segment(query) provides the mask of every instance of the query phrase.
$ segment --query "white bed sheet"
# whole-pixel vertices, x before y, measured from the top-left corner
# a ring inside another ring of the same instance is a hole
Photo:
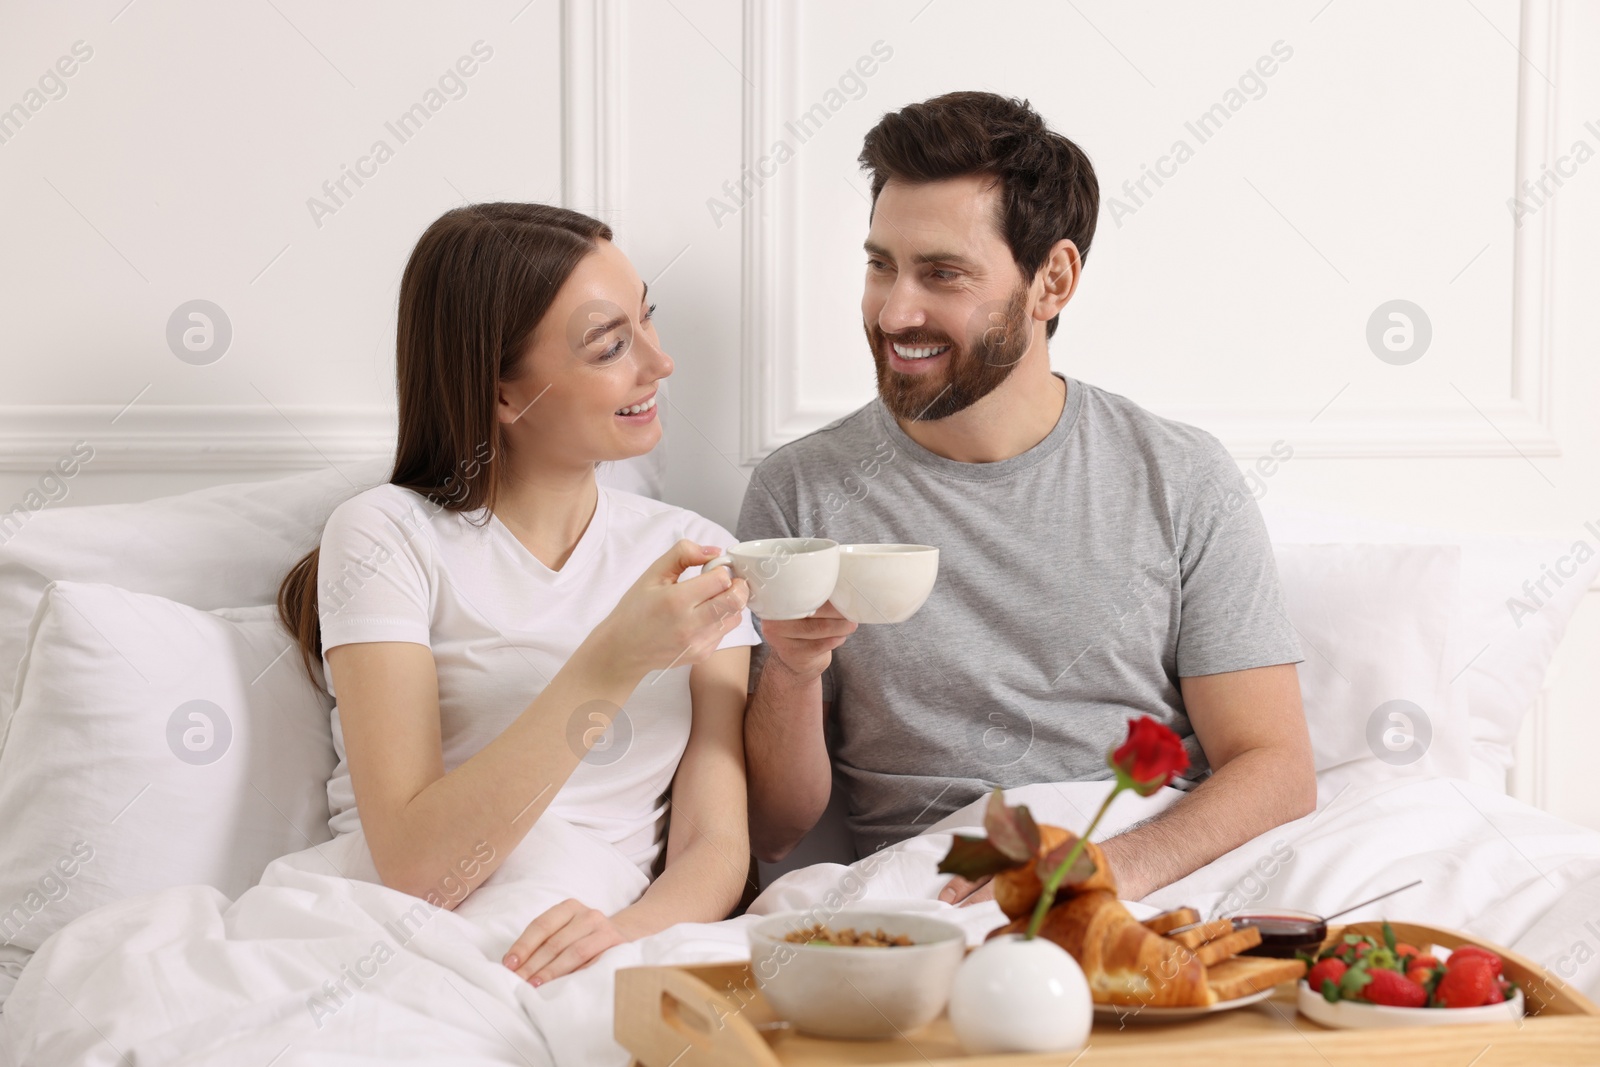
[[[276,860],[259,885],[231,903],[213,889],[186,887],[123,902],[84,916],[47,941],[21,978],[0,1019],[0,1064],[359,1064],[437,1062],[460,1064],[626,1064],[610,1035],[613,976],[618,967],[747,958],[745,928],[760,915],[797,908],[890,904],[953,918],[975,944],[1003,918],[993,903],[958,910],[933,899],[945,879],[933,870],[949,835],[932,831],[847,867],[821,863],[787,875],[765,891],[747,916],[714,924],[685,924],[610,951],[585,970],[534,990],[497,962],[513,937],[542,909],[569,895],[612,911],[639,889],[624,858],[572,828],[545,818],[489,882],[458,910],[420,917],[415,899],[376,884],[358,834]],[[1137,914],[1187,903],[1208,912],[1222,903],[1305,908],[1326,913],[1420,876],[1426,884],[1350,917],[1424,921],[1468,931],[1539,961],[1592,998],[1600,993],[1600,833],[1576,827],[1481,787],[1448,778],[1351,787],[1314,815],[1274,830],[1146,899]],[[1105,783],[1073,783],[1012,789],[1010,801],[1028,803],[1039,820],[1079,827],[1104,795]],[[1165,805],[1173,796],[1120,799],[1109,817],[1108,834]],[[935,831],[978,826],[979,804],[944,820]]]

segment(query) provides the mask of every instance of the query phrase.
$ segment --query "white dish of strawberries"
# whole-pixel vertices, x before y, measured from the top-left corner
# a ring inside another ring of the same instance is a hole
[[[1525,1001],[1521,989],[1503,973],[1503,962],[1497,954],[1475,945],[1461,945],[1452,951],[1435,945],[1419,948],[1396,940],[1386,922],[1382,938],[1352,934],[1323,949],[1297,987],[1298,1012],[1326,1027],[1344,1029],[1512,1022],[1523,1018]]]

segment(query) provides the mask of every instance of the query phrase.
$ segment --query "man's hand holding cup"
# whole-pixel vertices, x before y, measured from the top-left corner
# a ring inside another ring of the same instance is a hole
[[[821,675],[831,663],[832,651],[841,645],[860,625],[843,617],[829,601],[816,610],[810,617],[790,620],[763,620],[762,635],[771,650],[770,662],[777,661],[800,681],[808,681]]]

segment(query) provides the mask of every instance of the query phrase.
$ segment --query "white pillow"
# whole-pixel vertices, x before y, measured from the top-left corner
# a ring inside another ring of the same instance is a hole
[[[309,683],[270,605],[213,613],[106,585],[53,582],[32,622],[18,681],[16,708],[0,746],[0,972],[0,1003],[44,938],[78,916],[105,904],[179,884],[210,884],[231,898],[253,885],[271,859],[330,839],[325,784],[335,764],[327,697]]]
[[[1275,545],[1287,614],[1299,635],[1304,659],[1298,669],[1317,771],[1319,808],[1349,785],[1412,775],[1467,777],[1470,767],[1468,711],[1465,686],[1450,684],[1456,669],[1461,550],[1453,545]]]
[[[1570,540],[1466,535],[1422,527],[1347,516],[1335,516],[1264,500],[1261,508],[1273,540],[1291,542],[1366,542],[1458,545],[1462,552],[1461,599],[1462,631],[1452,673],[1466,689],[1470,717],[1471,781],[1504,793],[1523,716],[1534,706],[1549,666],[1572,615],[1600,572],[1600,531],[1587,529]],[[1543,589],[1524,589],[1543,580]]]
[[[393,468],[390,459],[374,459],[270,481],[235,483],[137,503],[44,509],[30,514],[10,538],[0,537],[0,730],[10,712],[14,682],[29,623],[49,581],[104,582],[204,609],[272,603],[289,567],[318,543],[327,517],[345,499],[387,480]],[[600,484],[660,499],[662,480],[662,446],[648,454],[598,467]]]
[[[385,479],[390,468],[387,461],[372,461],[270,481],[231,484],[138,503],[45,509],[32,514],[25,525],[0,547],[0,728],[13,703],[14,683],[29,624],[50,581],[102,582],[204,609],[272,603],[287,568],[317,543],[328,514],[343,500]]]

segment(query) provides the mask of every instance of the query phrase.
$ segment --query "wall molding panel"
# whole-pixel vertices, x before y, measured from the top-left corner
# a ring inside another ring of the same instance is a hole
[[[1296,455],[1342,458],[1507,457],[1557,456],[1562,453],[1553,418],[1554,375],[1549,347],[1551,306],[1551,255],[1558,203],[1513,232],[1512,342],[1506,355],[1507,395],[1425,407],[1362,409],[1344,401],[1325,413],[1241,404],[1192,404],[1176,398],[1148,397],[1140,401],[1161,414],[1202,426],[1219,436],[1236,457],[1255,457],[1281,439],[1293,441]],[[793,306],[797,206],[788,181],[767,183],[743,210],[743,378],[742,463],[751,467],[776,448],[849,413],[851,408],[803,405],[798,375],[805,365],[797,349],[798,312]],[[774,0],[744,0],[743,68],[752,75],[744,91],[743,164],[753,172],[765,147],[781,137],[781,123],[796,99],[801,34],[793,6]],[[1537,178],[1545,163],[1556,156],[1556,94],[1534,67],[1556,80],[1560,0],[1523,0],[1519,13],[1521,48],[1531,62],[1519,63],[1515,157],[1516,182]]]
[[[392,455],[396,430],[396,413],[381,407],[274,407],[266,405],[148,405],[138,402],[131,405],[21,405],[0,407],[0,471],[43,472],[69,453],[75,442],[86,441],[95,453],[85,469],[97,472],[181,472],[251,470],[304,470]]]
[[[626,87],[623,75],[623,20],[620,0],[562,0],[561,17],[563,205],[615,224],[624,167],[623,127]]]
[[[1513,339],[1507,358],[1508,395],[1449,406],[1367,410],[1337,402],[1325,413],[1237,404],[1194,405],[1148,397],[1151,409],[1215,431],[1237,457],[1259,456],[1277,439],[1292,439],[1297,455],[1345,458],[1558,456],[1561,452],[1554,421],[1555,374],[1550,355],[1552,238],[1561,206],[1557,201],[1514,232]],[[303,411],[304,436],[271,407],[194,408],[136,405],[113,424],[112,406],[0,406],[0,470],[31,470],[95,426],[96,452],[116,457],[121,469],[194,470],[316,466],[317,450],[335,457],[379,454],[391,446],[377,427],[394,421],[383,409],[330,409],[332,416]],[[788,182],[772,182],[745,206],[741,220],[741,463],[751,467],[774,449],[846,414],[850,408],[802,404],[796,309],[792,304],[797,206]],[[627,89],[623,72],[625,21],[622,0],[563,0],[561,7],[563,202],[612,221],[620,210]],[[749,72],[742,108],[743,164],[753,169],[763,148],[776,140],[796,95],[800,30],[795,6],[774,0],[743,0],[743,69]],[[1519,34],[1531,62],[1519,65],[1516,180],[1533,179],[1556,153],[1556,94],[1534,67],[1556,77],[1561,0],[1523,0]]]

